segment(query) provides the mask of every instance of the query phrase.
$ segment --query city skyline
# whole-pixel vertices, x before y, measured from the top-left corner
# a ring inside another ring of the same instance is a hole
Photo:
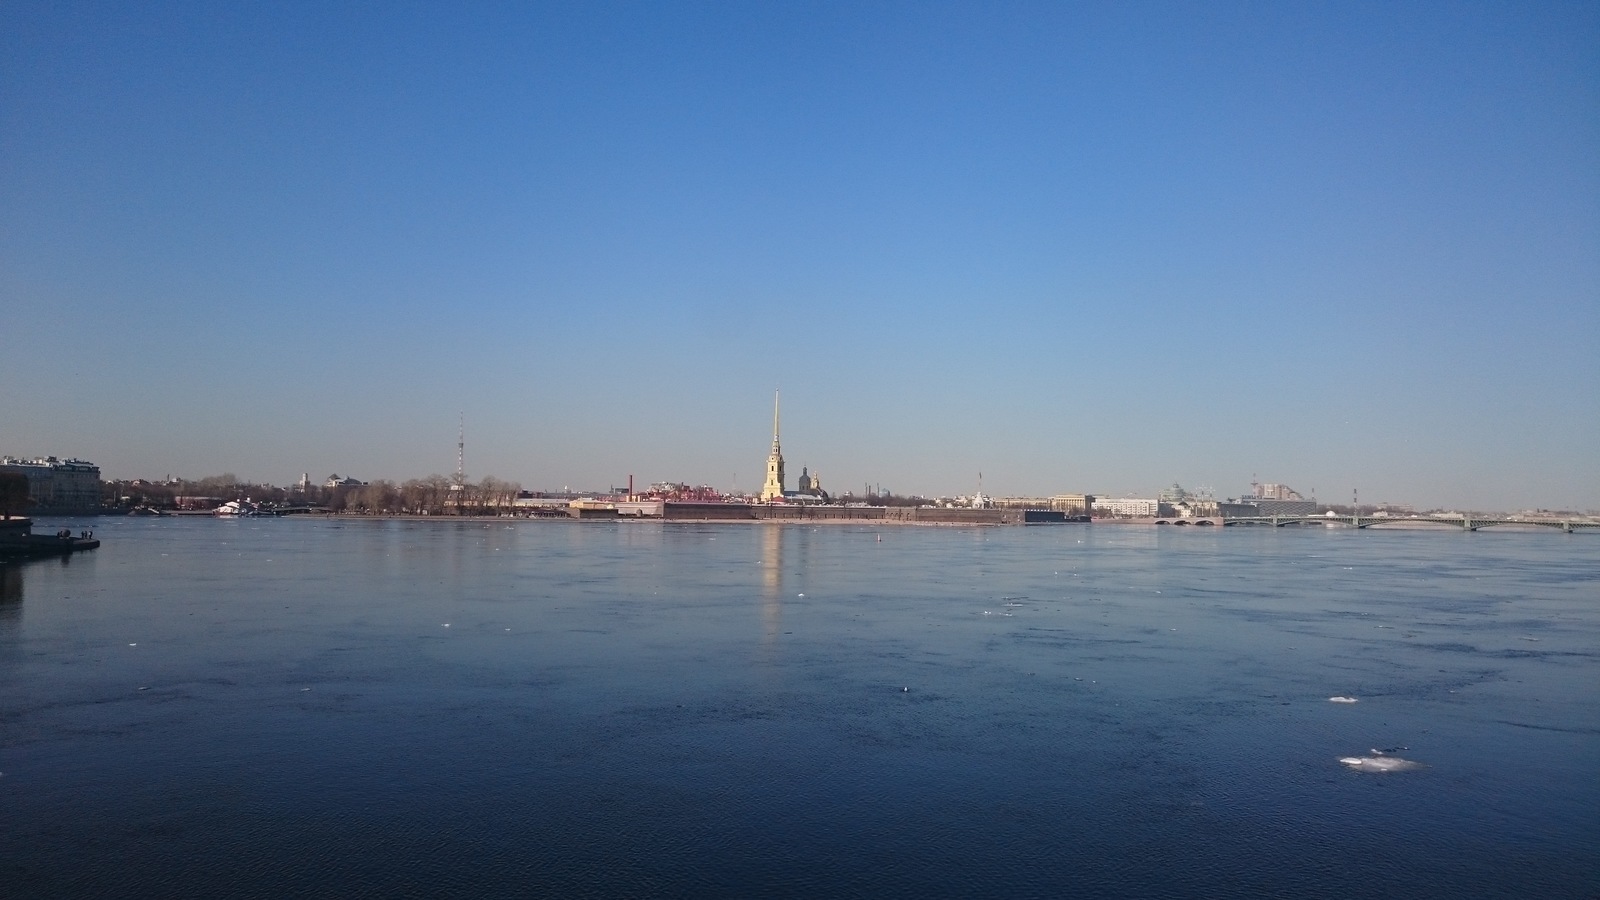
[[[1205,500],[1237,499],[1242,503],[1254,498],[1315,501],[1324,506],[1344,506],[1344,500],[1334,495],[1320,496],[1314,487],[1303,495],[1291,485],[1280,482],[1262,482],[1253,472],[1247,490],[1217,489],[1208,484],[1192,483],[1186,488],[1178,482],[1162,482],[1160,487],[1145,486],[1119,491],[1084,491],[1100,499],[1164,498],[1174,490]],[[667,476],[646,478],[643,483],[709,487],[732,496],[759,498],[763,503],[776,498],[778,490],[788,495],[810,489],[797,483],[795,491],[787,491],[784,460],[780,446],[778,399],[774,396],[773,435],[763,486],[754,490],[741,489],[735,480],[726,485],[710,481],[685,481]],[[978,472],[974,490],[906,491],[894,495],[880,483],[865,482],[859,495],[851,485],[840,486],[838,497],[865,497],[880,494],[933,500],[974,497],[1043,497],[1059,495],[1068,488],[1060,486],[1045,491],[997,493],[983,490],[982,472]],[[240,483],[286,488],[324,481],[304,471],[292,482],[239,476],[233,472],[166,474],[163,478],[106,474],[105,481],[193,482],[228,476],[240,477]],[[445,478],[452,483],[463,483],[465,450],[465,422],[459,425],[456,449],[457,472],[449,476],[437,471],[404,475],[383,475],[360,478],[349,475],[329,474],[326,487],[338,483],[354,485],[383,481],[398,484],[418,479]],[[483,478],[515,484],[525,491],[589,494],[612,493],[634,482],[636,473],[630,472],[623,480],[591,485],[525,483],[492,473],[464,480],[471,484]],[[1473,508],[1462,504],[1434,504],[1424,507],[1403,497],[1386,497],[1360,502],[1353,487],[1349,506],[1406,509]],[[1503,507],[1501,511],[1563,509],[1594,515],[1596,510],[1558,504],[1553,507],[1523,505],[1519,507]],[[6,456],[5,463],[57,463],[58,456],[21,457]],[[92,461],[66,457],[62,462],[92,465]]]
[[[73,8],[26,1],[1,8],[0,295],[7,299],[0,339],[0,453],[85,457],[113,478],[222,474],[276,483],[330,471],[397,480],[455,471],[458,416],[466,416],[467,471],[541,487],[671,479],[760,491],[772,386],[783,387],[787,462],[826,472],[830,491],[879,482],[907,494],[993,493],[1150,491],[1176,481],[1237,495],[1255,474],[1322,497],[1485,509],[1600,508],[1600,115],[1600,12],[1592,4],[1245,7],[808,7],[672,6],[408,8],[373,14],[353,5],[209,9],[174,2]]]

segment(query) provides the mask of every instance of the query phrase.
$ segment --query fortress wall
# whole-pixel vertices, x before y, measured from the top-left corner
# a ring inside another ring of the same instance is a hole
[[[755,508],[747,504],[728,503],[664,501],[662,515],[665,520],[708,521],[748,521],[757,518],[751,511]]]
[[[756,519],[784,521],[882,521],[885,517],[883,507],[805,506],[754,506]]]
[[[663,518],[669,521],[877,522],[907,524],[972,525],[1021,525],[1030,522],[1061,521],[1061,513],[1050,514],[1020,509],[962,509],[923,507],[866,507],[775,505],[752,505],[733,503],[702,503],[669,501],[664,504]]]

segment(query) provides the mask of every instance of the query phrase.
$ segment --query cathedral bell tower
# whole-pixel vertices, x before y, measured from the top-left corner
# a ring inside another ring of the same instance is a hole
[[[775,391],[774,412],[774,433],[771,451],[768,458],[765,479],[759,498],[762,502],[769,502],[775,499],[782,499],[784,492],[784,462],[781,450],[779,434],[779,395]]]

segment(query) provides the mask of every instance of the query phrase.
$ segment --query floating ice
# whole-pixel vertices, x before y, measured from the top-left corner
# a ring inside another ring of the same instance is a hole
[[[1357,698],[1342,696],[1334,696],[1329,698],[1328,697],[1329,702],[1351,704],[1359,702]]]
[[[1348,757],[1339,758],[1340,762],[1357,771],[1380,773],[1395,772],[1413,770],[1421,767],[1420,763],[1397,757],[1378,755],[1380,756]]]

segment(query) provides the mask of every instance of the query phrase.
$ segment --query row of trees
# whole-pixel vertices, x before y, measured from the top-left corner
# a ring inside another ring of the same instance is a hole
[[[102,481],[102,505],[112,509],[146,506],[158,509],[177,509],[179,497],[194,497],[215,498],[220,502],[231,500],[250,500],[261,503],[288,504],[291,499],[291,490],[270,485],[244,482],[231,472],[195,480],[179,479],[157,482],[142,480]]]
[[[333,511],[372,514],[385,514],[478,515],[493,514],[511,507],[520,492],[520,484],[488,476],[475,483],[468,483],[458,488],[451,479],[441,475],[433,475],[420,479],[412,479],[399,484],[385,480],[377,480],[363,485],[334,488],[324,504]]]
[[[511,506],[521,489],[519,484],[490,476],[457,488],[452,479],[438,474],[399,483],[382,479],[358,485],[285,487],[243,481],[230,472],[194,480],[180,479],[164,482],[128,481],[104,481],[103,494],[106,507],[117,509],[141,507],[177,509],[181,498],[206,498],[206,504],[245,500],[271,507],[315,506],[337,512],[380,514],[476,515],[493,513]]]

